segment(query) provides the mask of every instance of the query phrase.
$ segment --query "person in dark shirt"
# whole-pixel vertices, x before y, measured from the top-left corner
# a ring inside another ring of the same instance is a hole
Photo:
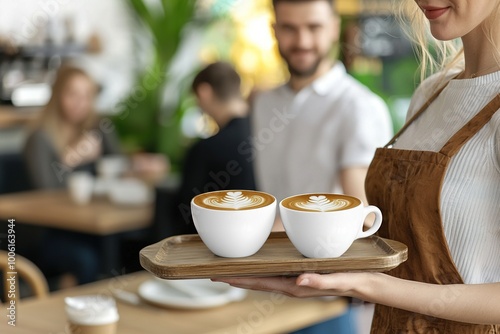
[[[189,224],[186,232],[195,233],[195,227],[191,224],[190,202],[195,195],[211,191],[230,189],[255,190],[255,183],[252,162],[251,150],[241,150],[242,146],[248,147],[250,139],[250,125],[248,117],[249,106],[241,93],[240,86],[241,80],[238,74],[231,65],[223,62],[217,62],[209,65],[197,74],[192,85],[192,90],[196,96],[199,107],[216,122],[219,128],[219,132],[213,136],[199,141],[190,148],[185,159],[181,185],[178,196],[178,213],[183,223]]]

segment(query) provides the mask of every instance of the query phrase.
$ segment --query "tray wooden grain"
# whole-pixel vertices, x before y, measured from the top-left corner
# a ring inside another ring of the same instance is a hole
[[[146,247],[140,251],[140,262],[143,267],[157,277],[168,279],[180,279],[255,276],[295,276],[305,272],[323,273],[361,271],[382,272],[391,270],[407,260],[407,247],[399,242],[374,236],[356,240],[350,248],[341,257],[325,259],[306,258],[297,251],[284,232],[276,232],[271,234],[263,247],[253,256],[242,258],[224,258],[214,255],[204,244],[198,235],[184,235],[171,237],[152,245]]]

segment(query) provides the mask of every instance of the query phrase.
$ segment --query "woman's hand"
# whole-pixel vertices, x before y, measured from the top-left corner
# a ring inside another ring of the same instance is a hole
[[[153,185],[158,183],[162,181],[168,174],[170,170],[170,162],[167,156],[162,154],[142,153],[137,153],[132,156],[132,166],[131,175],[139,178],[149,184]]]
[[[309,274],[303,274],[296,278],[279,277],[261,278],[226,278],[214,279],[214,281],[225,282],[233,286],[249,289],[283,293],[293,297],[348,296],[366,301],[389,306],[435,317],[456,321],[477,324],[500,324],[500,297],[500,283],[478,284],[454,284],[446,285],[430,284],[400,279],[381,273],[336,273],[327,275]]]
[[[282,293],[289,296],[303,298],[307,297],[328,296],[337,296],[360,297],[360,288],[367,285],[370,273],[335,273],[326,275],[312,274],[303,274],[297,277],[272,277],[256,278],[252,277],[248,278],[227,278],[213,279],[214,281],[225,282],[233,286],[248,289]]]

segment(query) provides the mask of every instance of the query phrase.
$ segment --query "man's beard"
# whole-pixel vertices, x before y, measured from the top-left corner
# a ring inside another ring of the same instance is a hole
[[[325,54],[321,55],[322,54],[316,54],[317,58],[312,65],[304,69],[300,69],[296,68],[292,65],[288,55],[286,54],[280,49],[280,54],[287,64],[290,74],[297,77],[306,78],[311,76],[315,74],[323,61],[328,58],[329,52]],[[289,53],[292,53],[297,50],[292,49]]]

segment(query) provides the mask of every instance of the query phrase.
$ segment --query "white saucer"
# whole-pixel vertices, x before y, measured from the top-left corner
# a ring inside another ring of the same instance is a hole
[[[201,309],[221,306],[235,301],[239,301],[245,298],[247,291],[242,289],[232,287],[224,283],[214,282],[207,279],[177,280],[165,280],[154,278],[143,283],[139,286],[138,291],[139,296],[145,300],[156,305],[170,307],[186,309]]]

